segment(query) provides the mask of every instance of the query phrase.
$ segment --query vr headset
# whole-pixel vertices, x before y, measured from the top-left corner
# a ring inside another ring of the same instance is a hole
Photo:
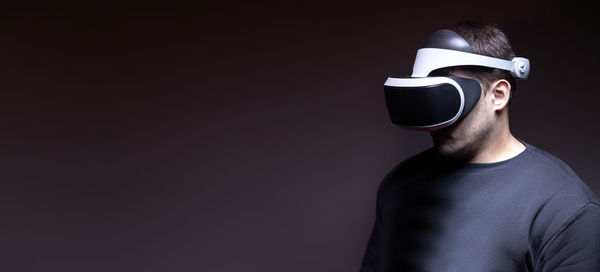
[[[389,116],[393,123],[406,128],[420,130],[434,130],[447,127],[469,113],[477,103],[482,93],[480,85],[477,80],[444,74],[435,77],[433,71],[442,68],[460,66],[476,66],[500,69],[510,71],[515,78],[524,79],[528,77],[530,66],[529,60],[521,57],[516,57],[511,60],[502,59],[476,54],[465,39],[458,34],[450,30],[440,30],[433,33],[426,41],[422,48],[418,50],[414,64],[412,76],[408,78],[388,78],[384,84],[385,97]]]

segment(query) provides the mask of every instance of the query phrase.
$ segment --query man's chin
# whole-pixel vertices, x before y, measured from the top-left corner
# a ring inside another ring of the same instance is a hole
[[[454,142],[449,136],[445,135],[432,135],[432,137],[434,148],[438,153],[445,154],[452,151],[454,148],[453,149]]]
[[[441,137],[434,137],[433,140],[434,149],[437,154],[441,156],[450,157],[463,157],[465,152],[462,147],[461,149],[460,143],[458,143],[454,140],[449,137],[443,136]]]
[[[435,144],[434,142],[434,146],[433,148],[437,155],[448,157],[451,157],[456,153],[454,149],[451,148],[447,145],[439,144]]]
[[[473,154],[465,145],[461,145],[463,142],[448,142],[444,143],[434,142],[434,146],[433,148],[436,154],[439,156],[451,158],[457,161],[469,161],[473,158]]]

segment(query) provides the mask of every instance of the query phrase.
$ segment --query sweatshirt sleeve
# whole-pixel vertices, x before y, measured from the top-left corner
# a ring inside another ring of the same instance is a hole
[[[537,261],[534,267],[534,271],[538,272],[557,271],[600,271],[600,206],[596,203],[589,203],[576,213],[548,242],[542,249],[538,256]]]
[[[372,272],[379,271],[379,256],[381,249],[380,250],[381,241],[380,229],[381,223],[381,214],[380,201],[378,196],[376,208],[376,215],[375,222],[373,227],[368,241],[366,250],[364,254],[359,272]]]
[[[383,226],[383,205],[385,197],[385,188],[392,173],[389,173],[381,182],[378,187],[376,199],[376,206],[375,221],[368,241],[366,250],[364,254],[359,272],[373,272],[381,270],[381,264],[380,262],[382,253],[382,235],[381,231]]]

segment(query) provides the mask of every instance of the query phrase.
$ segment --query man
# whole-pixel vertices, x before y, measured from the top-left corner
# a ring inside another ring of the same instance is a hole
[[[376,219],[360,268],[361,272],[382,271],[600,271],[600,200],[578,177],[568,166],[557,158],[513,136],[509,128],[508,117],[509,103],[516,86],[515,78],[526,78],[529,71],[528,59],[516,57],[504,33],[494,25],[477,22],[464,22],[456,25],[450,30],[438,31],[431,36],[417,55],[412,78],[402,79],[389,78],[386,84],[386,100],[392,121],[404,127],[428,130],[433,140],[433,147],[402,162],[389,173],[380,184],[377,192]]]

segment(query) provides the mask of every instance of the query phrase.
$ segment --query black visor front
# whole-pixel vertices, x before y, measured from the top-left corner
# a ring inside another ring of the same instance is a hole
[[[470,111],[479,99],[481,91],[479,83],[472,79],[450,76],[446,76],[446,82],[442,82],[431,80],[432,84],[421,83],[415,84],[411,81],[427,82],[423,79],[403,79],[401,83],[384,85],[385,97],[389,115],[393,123],[410,128],[432,130],[450,125]]]
[[[434,85],[421,87],[399,87],[385,86],[385,93],[388,110],[391,119],[394,123],[406,126],[433,126],[453,118],[459,111],[461,103],[461,98],[457,89],[452,84],[438,84]]]

